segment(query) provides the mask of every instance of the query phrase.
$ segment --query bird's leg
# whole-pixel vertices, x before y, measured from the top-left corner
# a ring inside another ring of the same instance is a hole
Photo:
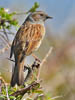
[[[27,69],[28,71],[28,72],[25,78],[24,82],[26,82],[28,78],[29,78],[31,74],[34,69],[35,68],[39,68],[40,64],[36,61],[34,61],[34,63],[30,66],[32,67],[24,66],[24,73]]]
[[[40,67],[40,63],[36,60],[35,60],[32,65],[31,67],[32,67],[33,72],[35,72],[36,74],[33,73],[33,80],[34,78],[37,79],[38,73],[39,72],[38,68]]]
[[[32,70],[34,70],[34,68],[39,68],[40,64],[41,63],[37,62],[37,60],[35,60],[31,67],[32,67]]]
[[[28,71],[28,72],[24,81],[24,82],[27,81],[27,80],[29,77],[32,71],[32,69],[30,67],[24,66],[24,73],[27,69]]]

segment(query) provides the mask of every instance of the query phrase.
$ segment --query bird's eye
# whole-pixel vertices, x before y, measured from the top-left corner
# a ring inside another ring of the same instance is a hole
[[[43,16],[43,14],[39,14],[42,16]]]

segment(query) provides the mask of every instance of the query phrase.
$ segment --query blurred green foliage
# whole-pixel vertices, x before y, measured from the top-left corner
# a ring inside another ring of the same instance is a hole
[[[36,1],[32,7],[28,12],[35,12],[38,7],[39,9],[39,5]]]
[[[5,29],[10,29],[11,26],[14,25],[12,26],[17,26],[18,25],[18,21],[12,17],[16,14],[13,12],[14,13],[10,13],[6,12],[6,9],[4,8],[0,8],[0,29],[2,29],[2,27],[7,28]]]

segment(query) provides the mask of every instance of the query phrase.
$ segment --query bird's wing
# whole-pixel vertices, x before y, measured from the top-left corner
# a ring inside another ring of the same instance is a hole
[[[29,36],[31,31],[31,26],[29,22],[24,22],[22,26],[21,26],[17,32],[17,33],[14,39],[11,47],[10,58],[11,58],[14,53],[17,55],[17,53],[21,52],[22,53],[26,48],[28,41]]]
[[[26,34],[25,30],[27,29],[25,25],[22,25],[17,32],[17,33],[14,39],[11,47],[10,57],[10,59],[16,50],[16,53],[19,47],[19,50],[21,46],[22,47],[21,45],[25,44],[26,39],[23,37],[27,37],[25,36]],[[24,43],[23,44],[23,42],[24,42]],[[18,47],[18,48],[17,49],[17,47]]]
[[[14,40],[11,46],[10,57],[11,58],[12,58],[14,51]]]

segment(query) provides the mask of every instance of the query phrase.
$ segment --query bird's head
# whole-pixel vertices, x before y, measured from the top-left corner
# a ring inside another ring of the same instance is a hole
[[[48,19],[52,19],[53,17],[48,16],[45,12],[41,11],[37,11],[35,12],[34,12],[30,14],[29,13],[28,19],[30,19],[32,21],[37,22],[41,22],[42,21],[43,22]]]

